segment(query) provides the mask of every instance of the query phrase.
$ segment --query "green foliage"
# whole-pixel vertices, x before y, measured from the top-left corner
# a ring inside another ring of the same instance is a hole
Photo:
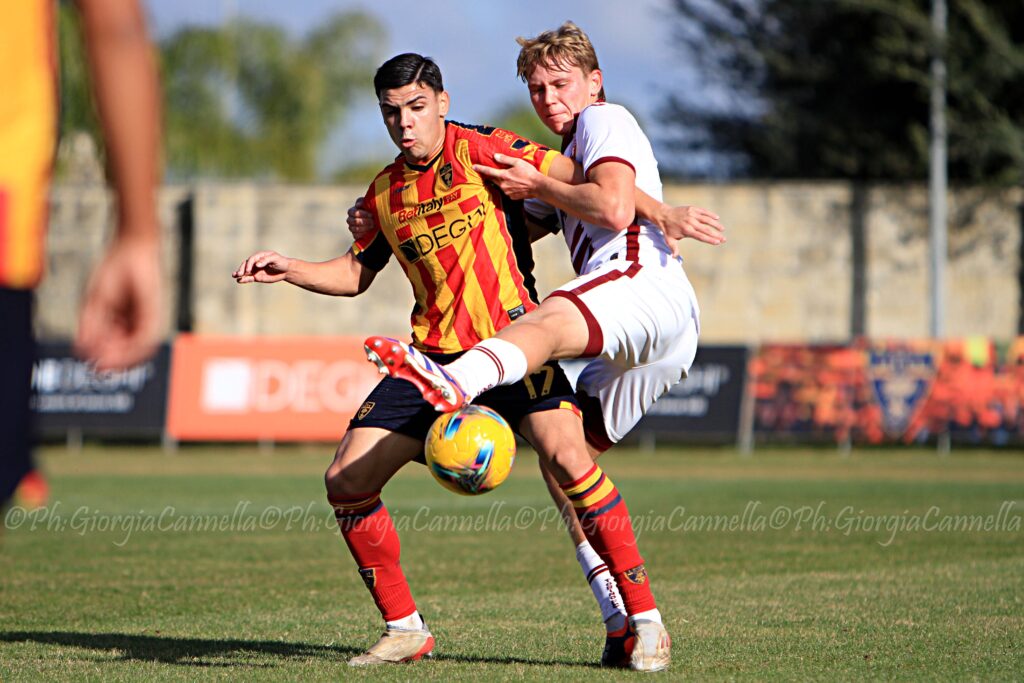
[[[332,127],[339,123],[355,98],[371,92],[372,73],[378,64],[383,29],[375,19],[362,12],[336,13],[299,40],[288,35],[282,28],[242,18],[223,27],[185,27],[158,44],[164,100],[164,145],[169,177],[214,176],[218,177],[267,176],[306,182],[316,176],[318,152]],[[86,132],[101,141],[77,11],[68,3],[59,4],[59,32],[61,83],[61,126],[63,134]]]
[[[86,133],[98,142],[102,139],[99,122],[91,93],[91,80],[86,59],[79,15],[70,3],[60,2],[57,14],[60,85],[60,130],[62,135],[70,135],[76,133]]]
[[[91,82],[86,61],[79,17],[77,11],[67,3],[60,3],[58,15],[58,37],[61,91],[61,125],[64,130],[89,132],[94,133],[98,130],[98,121],[90,93]]]
[[[697,61],[708,79],[727,92],[728,103],[709,107],[706,98],[689,93],[671,95],[665,109],[666,120],[677,129],[679,148],[687,152],[719,153],[732,163],[732,169],[756,177],[784,177],[919,180],[927,175],[931,33],[929,0],[725,0],[713,4],[700,0],[674,0],[685,57]],[[949,171],[953,178],[971,181],[1020,182],[1024,179],[1024,4],[1013,0],[949,0],[948,38],[945,47],[948,70]]]
[[[336,14],[301,39],[294,39],[279,27],[242,18],[221,28],[185,27],[160,42],[165,104],[167,161],[172,175],[271,175],[288,180],[307,181],[316,176],[317,153],[331,128],[341,120],[354,98],[366,94],[379,59],[378,50],[384,31],[374,18],[360,11]]]

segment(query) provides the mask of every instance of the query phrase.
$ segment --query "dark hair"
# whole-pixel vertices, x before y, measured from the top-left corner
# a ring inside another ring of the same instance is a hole
[[[374,77],[374,85],[376,94],[379,100],[382,91],[390,89],[400,88],[413,83],[422,84],[439,93],[444,90],[441,72],[436,63],[430,58],[414,53],[404,53],[390,59],[380,66]]]

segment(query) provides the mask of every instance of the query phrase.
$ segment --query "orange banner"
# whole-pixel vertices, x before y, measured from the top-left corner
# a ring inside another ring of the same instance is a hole
[[[360,337],[299,337],[277,338],[221,337],[180,335],[173,345],[167,429],[169,435],[180,440],[231,440],[336,441],[344,434],[350,419],[380,378],[374,366],[365,360]]]

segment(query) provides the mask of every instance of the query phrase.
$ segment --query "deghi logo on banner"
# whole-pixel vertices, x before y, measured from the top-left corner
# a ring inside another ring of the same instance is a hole
[[[351,378],[363,370],[363,366],[349,361],[327,362],[315,360],[287,362],[272,359],[210,358],[204,363],[200,399],[202,408],[209,413],[267,413],[290,411],[305,413],[330,412],[341,414],[350,413],[352,404],[361,402],[365,395],[365,387],[360,383],[352,383]]]
[[[294,441],[335,440],[343,434],[348,423],[380,378],[375,368],[365,361],[361,339],[347,337],[241,338],[180,335],[174,344],[167,432],[174,438],[186,440],[234,440],[267,439]]]

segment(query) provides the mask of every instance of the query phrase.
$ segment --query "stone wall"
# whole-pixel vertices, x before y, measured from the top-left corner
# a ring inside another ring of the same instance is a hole
[[[845,341],[859,330],[870,336],[901,337],[927,336],[929,326],[927,192],[923,186],[880,186],[857,188],[846,182],[826,183],[745,183],[677,185],[666,188],[667,202],[699,204],[719,213],[728,230],[728,243],[717,248],[686,241],[681,249],[702,306],[702,340],[715,343],[746,343],[764,341]],[[182,277],[191,274],[191,302],[185,309],[194,331],[207,334],[252,335],[407,333],[412,291],[396,264],[388,265],[365,294],[352,300],[320,296],[286,285],[236,285],[229,275],[247,255],[262,248],[310,260],[325,260],[344,253],[352,242],[344,223],[346,209],[364,190],[356,187],[206,184],[167,187],[161,192],[160,211],[165,228],[166,319],[168,331],[177,325]],[[986,335],[1005,340],[1017,335],[1020,314],[1021,190],[951,192],[946,318],[948,336]],[[43,338],[66,338],[72,335],[78,300],[92,263],[98,258],[110,219],[108,194],[95,186],[57,186],[52,195],[49,274],[39,292],[36,327]],[[549,237],[536,245],[538,288],[542,295],[573,276],[562,241]],[[179,258],[182,242],[177,229],[178,206],[190,195],[195,203],[191,253]]]

